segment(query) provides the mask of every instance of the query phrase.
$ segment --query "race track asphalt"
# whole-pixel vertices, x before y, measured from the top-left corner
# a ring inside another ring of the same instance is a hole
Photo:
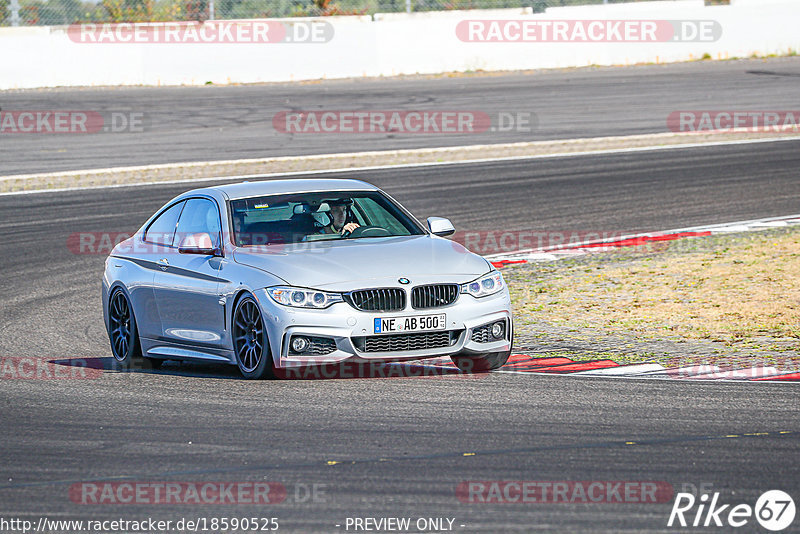
[[[233,368],[169,363],[160,371],[119,372],[111,369],[99,298],[103,255],[76,254],[67,247],[68,236],[81,231],[134,231],[154,209],[191,185],[177,184],[0,197],[0,296],[0,356],[4,358],[83,359],[108,369],[89,380],[0,380],[0,422],[4,434],[0,448],[0,513],[1,517],[97,519],[277,517],[283,532],[345,532],[346,517],[453,517],[456,532],[604,531],[611,532],[666,532],[671,504],[465,504],[454,493],[460,482],[475,480],[584,481],[665,481],[677,491],[690,484],[720,492],[722,503],[753,503],[764,490],[781,489],[800,498],[798,391],[792,384],[710,383],[492,374],[474,378],[461,377],[250,382],[240,379]],[[643,231],[800,213],[800,142],[783,142],[352,173],[384,188],[418,216],[449,216],[459,229],[504,229]],[[286,502],[269,506],[77,504],[68,495],[74,483],[98,481],[267,481],[283,483],[289,493]],[[306,487],[319,483],[316,503],[304,498]],[[752,518],[746,531],[758,529]]]
[[[611,136],[668,132],[667,117],[671,112],[686,110],[768,111],[796,110],[800,57],[656,65],[621,68],[590,68],[524,73],[355,80],[236,86],[93,88],[67,88],[0,92],[0,107],[3,111],[64,110],[100,112],[108,122],[112,113],[134,114],[143,121],[141,131],[125,133],[103,132],[87,135],[57,134],[3,134],[0,144],[0,176],[7,175],[121,166],[330,153]],[[488,113],[495,128],[478,133],[285,134],[274,129],[272,119],[279,111],[467,111]],[[532,127],[499,129],[499,114],[530,116]]]

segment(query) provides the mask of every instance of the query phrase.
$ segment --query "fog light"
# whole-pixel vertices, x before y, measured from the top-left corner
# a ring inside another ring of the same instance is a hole
[[[493,324],[491,328],[491,334],[493,338],[497,339],[501,339],[504,335],[504,322],[500,321]]]
[[[309,346],[309,342],[307,338],[297,336],[299,337],[293,337],[291,341],[291,348],[293,352],[300,353],[304,352]]]

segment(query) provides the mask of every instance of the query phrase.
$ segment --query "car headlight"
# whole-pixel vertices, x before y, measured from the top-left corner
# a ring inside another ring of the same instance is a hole
[[[287,286],[277,286],[275,287],[266,288],[266,292],[273,300],[279,304],[287,306],[305,308],[314,308],[319,309],[326,308],[335,303],[344,301],[341,293],[334,293],[302,288],[291,287]]]
[[[461,285],[461,293],[467,293],[478,298],[488,296],[496,293],[502,290],[505,286],[503,278],[499,271],[492,271],[491,273],[471,282]]]

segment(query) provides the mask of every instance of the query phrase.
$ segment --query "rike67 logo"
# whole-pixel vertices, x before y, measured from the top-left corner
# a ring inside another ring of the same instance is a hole
[[[796,512],[795,503],[790,495],[780,490],[771,490],[762,494],[757,500],[754,507],[745,503],[733,505],[720,503],[720,493],[716,492],[711,496],[707,493],[703,493],[697,498],[691,493],[677,493],[668,521],[667,527],[728,527],[739,528],[749,524],[753,518],[764,528],[770,531],[781,531],[791,525],[794,520]]]

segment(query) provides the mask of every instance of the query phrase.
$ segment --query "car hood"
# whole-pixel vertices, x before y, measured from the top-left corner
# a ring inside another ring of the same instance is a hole
[[[341,291],[387,283],[396,284],[399,277],[410,278],[412,283],[429,282],[467,282],[489,271],[492,267],[484,258],[470,252],[457,242],[428,235],[387,238],[367,238],[257,247],[239,247],[234,252],[234,260],[238,263],[268,272],[284,280],[290,285]]]

